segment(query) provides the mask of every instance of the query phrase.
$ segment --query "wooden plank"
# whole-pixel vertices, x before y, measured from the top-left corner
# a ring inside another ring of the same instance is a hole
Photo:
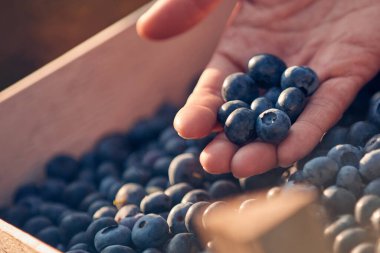
[[[59,251],[40,241],[28,234],[16,228],[0,219],[0,253],[59,253]]]
[[[64,152],[77,155],[91,147],[96,139],[107,132],[125,130],[138,118],[149,115],[162,101],[183,102],[185,97],[185,88],[191,79],[205,67],[221,35],[234,1],[224,1],[222,5],[207,19],[199,26],[184,34],[173,39],[161,42],[152,42],[143,40],[138,37],[135,30],[135,21],[149,7],[147,6],[123,19],[4,91],[0,95],[0,176],[0,204],[9,202],[11,194],[20,183],[27,181],[34,181],[42,178],[44,162],[55,153]]]

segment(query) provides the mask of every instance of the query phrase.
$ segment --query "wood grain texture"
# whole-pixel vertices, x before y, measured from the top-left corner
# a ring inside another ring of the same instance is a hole
[[[1,220],[0,221],[0,253],[58,253],[61,252],[51,247],[36,239],[30,235],[24,232]]]

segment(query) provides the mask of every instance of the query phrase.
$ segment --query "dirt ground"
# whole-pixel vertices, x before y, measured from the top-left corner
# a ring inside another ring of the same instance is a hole
[[[73,47],[136,9],[150,0],[10,0],[0,0],[0,91],[30,73],[62,54]]]

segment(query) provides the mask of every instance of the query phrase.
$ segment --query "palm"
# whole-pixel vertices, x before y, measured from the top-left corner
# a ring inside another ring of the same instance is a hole
[[[322,136],[339,118],[359,90],[380,68],[380,23],[375,21],[380,13],[380,2],[373,0],[354,1],[340,0],[335,1],[327,0],[297,0],[293,1],[277,0],[257,0],[253,1],[241,1],[239,10],[235,18],[226,31],[212,60],[186,104],[176,117],[175,127],[183,137],[197,138],[208,134],[215,126],[217,109],[223,102],[220,96],[220,87],[225,76],[233,72],[245,71],[247,62],[252,55],[265,52],[277,55],[286,61],[287,65],[308,65],[316,71],[321,81],[321,86],[311,98],[307,106],[291,129],[288,137],[277,147],[270,144],[255,142],[240,148],[227,141],[224,135],[220,134],[215,140],[206,147],[201,156],[201,161],[205,168],[211,172],[220,173],[232,170],[236,176],[243,177],[263,172],[278,165],[288,165],[310,152]]]

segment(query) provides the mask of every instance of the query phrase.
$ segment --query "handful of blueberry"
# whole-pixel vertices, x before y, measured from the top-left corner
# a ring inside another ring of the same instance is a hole
[[[248,73],[235,73],[228,76],[224,81],[221,92],[225,102],[220,108],[217,115],[217,119],[224,127],[225,134],[230,141],[238,145],[243,145],[258,138],[263,141],[276,144],[280,143],[287,135],[291,125],[301,113],[306,105],[307,97],[314,93],[319,85],[319,80],[315,72],[307,66],[294,66],[287,68],[286,64],[279,58],[270,54],[261,54],[252,57],[248,64]]]

